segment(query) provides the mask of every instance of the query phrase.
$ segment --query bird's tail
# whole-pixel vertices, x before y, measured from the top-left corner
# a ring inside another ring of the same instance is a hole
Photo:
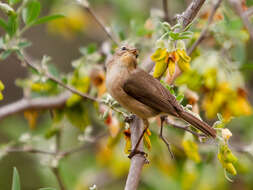
[[[203,121],[202,121],[190,113],[186,111],[182,111],[178,113],[182,119],[183,119],[201,131],[205,134],[209,136],[212,136],[214,139],[216,136],[216,132],[213,128]]]

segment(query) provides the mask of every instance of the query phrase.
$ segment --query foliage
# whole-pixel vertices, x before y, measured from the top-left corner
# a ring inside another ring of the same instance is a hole
[[[0,4],[0,9],[4,15],[0,20],[0,26],[4,32],[0,38],[0,61],[8,60],[9,56],[16,56],[18,61],[29,70],[28,77],[21,79],[17,79],[16,84],[23,90],[25,99],[50,98],[68,93],[68,97],[63,103],[52,108],[26,109],[23,113],[27,123],[16,120],[8,120],[7,124],[3,120],[4,132],[10,136],[11,142],[1,142],[0,156],[2,160],[17,148],[20,152],[39,153],[34,159],[39,161],[36,165],[47,167],[52,173],[58,178],[62,178],[65,185],[70,189],[102,189],[108,183],[108,189],[122,189],[121,181],[127,175],[129,164],[127,157],[131,150],[131,132],[129,126],[124,120],[130,114],[123,108],[106,92],[105,63],[116,50],[117,44],[107,41],[100,44],[93,43],[80,48],[80,57],[72,61],[72,72],[64,73],[57,68],[53,59],[41,52],[43,58],[35,60],[27,54],[27,48],[32,47],[32,42],[24,37],[27,31],[46,23],[47,30],[52,34],[62,36],[64,40],[70,41],[77,37],[94,34],[93,39],[100,39],[99,34],[93,27],[91,20],[90,7],[94,6],[99,10],[106,9],[111,6],[115,8],[111,16],[106,15],[104,19],[113,17],[111,31],[122,43],[132,44],[140,49],[140,64],[145,64],[147,58],[154,62],[153,77],[157,78],[176,98],[183,108],[201,119],[203,113],[218,133],[214,143],[210,143],[206,138],[202,139],[201,132],[187,125],[183,133],[169,126],[165,127],[170,131],[167,135],[172,144],[172,150],[176,158],[173,162],[169,157],[169,153],[159,139],[156,131],[160,124],[159,117],[150,120],[151,125],[144,135],[144,144],[151,164],[144,169],[142,183],[140,189],[222,189],[229,188],[230,175],[235,179],[249,186],[253,185],[248,179],[252,174],[252,164],[244,153],[253,154],[252,147],[236,151],[233,144],[243,144],[243,135],[249,135],[253,121],[245,119],[237,128],[231,129],[235,138],[230,140],[232,134],[229,129],[236,122],[238,117],[252,116],[252,109],[246,88],[246,83],[241,68],[248,68],[249,60],[247,53],[249,35],[239,17],[224,3],[215,15],[214,20],[209,27],[205,43],[200,44],[190,56],[187,51],[198,38],[210,13],[210,9],[204,7],[198,20],[183,28],[182,19],[177,18],[173,25],[164,21],[159,11],[151,11],[149,16],[146,11],[139,11],[147,8],[139,2],[122,0],[94,1],[82,1],[84,7],[64,0],[56,0],[48,3],[51,9],[45,16],[40,16],[43,11],[44,2],[37,0],[8,0]],[[21,186],[18,172],[14,167],[13,174],[12,190],[20,190]],[[56,186],[54,182],[40,174],[44,186]],[[2,91],[7,87],[0,80],[0,100],[3,99]],[[185,123],[169,116],[171,120],[180,126],[185,126]],[[79,150],[85,150],[85,155],[70,156]],[[107,182],[103,184],[104,179],[99,179],[99,175],[108,177]],[[18,124],[22,127],[15,131],[13,127]],[[79,93],[70,93],[71,87]],[[54,190],[48,187],[39,190]],[[91,101],[90,96],[98,101]],[[219,165],[213,166],[218,161]],[[85,98],[81,94],[89,96]],[[46,150],[41,152],[37,150]],[[217,117],[218,121],[214,122]]]

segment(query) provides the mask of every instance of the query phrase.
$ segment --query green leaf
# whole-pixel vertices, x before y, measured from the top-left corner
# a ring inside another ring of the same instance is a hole
[[[59,14],[56,15],[53,15],[42,17],[36,20],[32,23],[32,25],[36,25],[43,24],[50,21],[63,18],[66,16]]]
[[[19,42],[18,45],[19,48],[25,48],[31,46],[31,42],[27,41],[21,41],[23,42]]]
[[[183,101],[184,97],[184,95],[183,94],[179,94],[176,98],[176,100],[180,103]]]
[[[17,15],[15,14],[11,15],[8,17],[7,27],[7,31],[11,38],[17,31],[18,27],[18,22]]]
[[[13,172],[12,185],[12,190],[21,190],[20,183],[19,175],[17,170],[14,166]]]
[[[33,1],[29,1],[24,9],[23,9],[22,13],[23,21],[26,22],[24,23],[28,25],[30,24],[37,19],[38,15],[39,17],[40,11],[40,7],[41,9],[40,3],[36,0],[31,0]]]
[[[55,190],[57,189],[53,188],[47,187],[49,188],[41,188],[38,190]]]
[[[217,113],[217,118],[218,116],[219,121],[223,121],[223,116],[219,113]]]
[[[15,12],[13,8],[12,7],[5,3],[0,2],[0,9],[8,15],[15,14]]]
[[[8,31],[8,26],[6,22],[4,20],[0,18],[0,27],[1,27],[6,31]]]
[[[20,0],[8,0],[8,2],[9,4],[14,5],[20,2]]]
[[[12,50],[7,50],[3,52],[0,54],[0,61],[3,60],[7,59],[11,54],[12,52]]]

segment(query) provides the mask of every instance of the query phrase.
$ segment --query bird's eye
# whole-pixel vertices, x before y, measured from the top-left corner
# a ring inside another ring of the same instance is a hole
[[[121,50],[123,50],[123,51],[128,49],[126,47],[122,47]]]

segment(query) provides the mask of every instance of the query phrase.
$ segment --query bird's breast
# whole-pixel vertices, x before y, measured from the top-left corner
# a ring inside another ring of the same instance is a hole
[[[124,91],[123,87],[124,83],[127,79],[130,73],[127,69],[124,69],[115,67],[111,67],[107,72],[106,79],[106,84],[107,90],[113,98],[119,102],[119,104],[130,112],[131,112],[142,118],[147,118],[152,117],[158,114],[158,112],[157,111],[142,103],[130,96]]]

